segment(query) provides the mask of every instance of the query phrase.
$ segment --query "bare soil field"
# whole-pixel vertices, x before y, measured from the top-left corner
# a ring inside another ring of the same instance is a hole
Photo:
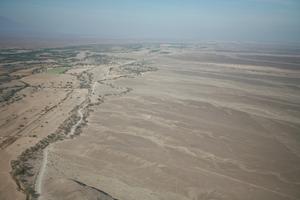
[[[142,45],[92,45],[54,50],[49,51],[56,63],[44,65],[37,73],[31,74],[23,67],[15,72],[19,77],[10,77],[4,82],[6,95],[8,89],[19,87],[9,99],[2,102],[0,121],[1,150],[0,175],[0,199],[28,199],[50,200],[59,199],[70,200],[92,199],[147,200],[212,200],[258,199],[265,200],[300,199],[300,75],[299,52],[279,48],[213,44],[144,44]],[[69,67],[61,74],[47,73],[48,68]],[[64,63],[59,59],[55,59],[56,51],[62,51],[69,61]]]

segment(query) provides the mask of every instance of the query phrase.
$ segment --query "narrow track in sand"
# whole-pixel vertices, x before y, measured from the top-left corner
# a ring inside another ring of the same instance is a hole
[[[48,158],[48,151],[50,147],[51,146],[49,146],[45,148],[43,152],[43,158],[40,170],[37,177],[35,187],[36,192],[41,195],[42,193],[42,184],[44,175],[46,170]],[[84,106],[78,109],[77,113],[79,116],[80,117],[78,121],[72,127],[68,135],[70,137],[74,135],[76,130],[81,123],[82,123],[83,119],[84,116],[82,111],[86,106],[85,104]],[[40,199],[39,197],[38,199]]]
[[[48,157],[48,151],[50,147],[50,145],[44,149],[43,154],[43,158],[41,166],[38,174],[36,180],[35,187],[35,191],[40,195],[37,199],[39,200],[41,196],[42,192],[42,185],[45,172],[47,167]],[[68,137],[70,137],[74,135],[76,130],[82,122],[84,117],[83,113],[83,109],[88,105],[86,104],[84,105],[78,109],[77,113],[80,118],[79,119],[72,127],[68,135]],[[95,88],[96,84],[93,85],[93,91]],[[86,97],[89,98],[89,97],[90,96]]]
[[[37,198],[40,199],[42,192],[42,185],[45,172],[47,167],[48,157],[48,151],[50,147],[51,146],[49,146],[45,148],[43,152],[43,158],[42,162],[38,175],[36,179],[35,188],[35,190],[40,196]],[[81,123],[82,123],[83,119],[84,116],[82,111],[86,106],[86,105],[82,107],[81,107],[77,112],[80,118],[72,127],[68,135],[70,137],[74,135],[76,130]]]
[[[43,193],[42,192],[42,181],[44,176],[47,163],[48,157],[48,147],[46,147],[43,152],[43,158],[41,167],[36,180],[35,191],[39,194]]]

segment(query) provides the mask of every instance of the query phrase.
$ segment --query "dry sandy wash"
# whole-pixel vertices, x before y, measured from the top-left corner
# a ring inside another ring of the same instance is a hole
[[[77,57],[83,62],[57,77],[70,76],[68,80],[87,71],[91,74],[87,88],[79,88],[80,79],[72,80],[73,86],[69,89],[57,89],[55,95],[50,93],[53,87],[40,90],[52,95],[50,101],[60,103],[55,112],[45,115],[43,119],[55,125],[52,130],[48,130],[47,126],[31,128],[23,133],[28,137],[20,138],[3,148],[0,155],[12,161],[25,147],[29,148],[38,139],[29,136],[32,130],[43,131],[44,135],[36,137],[40,139],[55,131],[60,122],[67,117],[56,114],[61,108],[68,116],[75,112],[77,117],[63,140],[53,142],[39,153],[35,162],[39,169],[34,176],[35,190],[41,195],[32,198],[42,200],[69,200],[94,199],[107,200],[111,199],[128,200],[265,200],[300,200],[300,51],[286,48],[262,47],[235,45],[204,44],[200,45],[150,44],[137,47],[118,47],[110,48],[103,53],[112,60],[104,64],[85,65],[85,56],[94,54],[90,49],[81,50]],[[8,181],[1,180],[0,192],[3,198],[13,199],[4,194],[15,189],[12,179],[5,173],[10,165],[1,157],[1,170]],[[39,74],[22,80],[32,85],[39,81],[43,74]],[[19,104],[12,103],[2,108],[20,114]],[[14,126],[1,125],[1,136],[9,135]],[[44,93],[36,93],[37,98],[44,98]],[[16,193],[14,199],[25,197]],[[1,121],[7,116],[1,112]],[[39,122],[32,120],[30,127]],[[73,97],[65,100],[67,94]],[[41,107],[47,104],[47,97]],[[35,99],[34,104],[43,99]]]

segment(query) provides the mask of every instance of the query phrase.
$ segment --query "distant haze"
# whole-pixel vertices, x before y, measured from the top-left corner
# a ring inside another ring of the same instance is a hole
[[[300,42],[300,0],[294,0],[175,0],[72,0],[0,0],[0,36],[49,37],[80,37],[110,39],[142,39],[197,40],[234,41],[273,42]]]

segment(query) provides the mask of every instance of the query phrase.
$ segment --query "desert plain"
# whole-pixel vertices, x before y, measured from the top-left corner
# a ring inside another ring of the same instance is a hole
[[[277,200],[288,199],[295,200],[300,198],[300,51],[298,47],[269,45],[212,42],[203,44],[159,43],[87,45],[42,49],[2,49],[0,53],[0,78],[1,83],[0,116],[0,199],[11,200],[21,199],[58,200],[108,200],[112,199],[127,200],[248,200]]]

